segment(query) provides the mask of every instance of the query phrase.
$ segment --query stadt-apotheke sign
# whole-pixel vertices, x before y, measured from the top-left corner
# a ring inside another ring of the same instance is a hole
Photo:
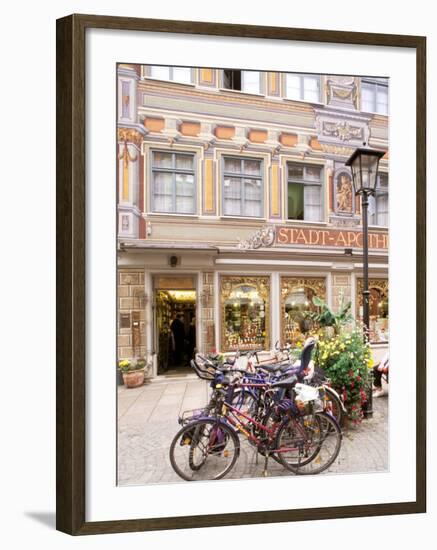
[[[276,246],[285,245],[328,246],[347,248],[362,248],[363,244],[363,235],[362,231],[346,230],[322,229],[294,228],[286,226],[279,226],[276,231]],[[368,246],[372,249],[388,249],[388,233],[383,233],[369,232],[368,237]]]

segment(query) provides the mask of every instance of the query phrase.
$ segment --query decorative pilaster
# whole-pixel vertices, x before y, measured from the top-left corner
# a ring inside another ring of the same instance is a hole
[[[269,199],[270,209],[270,219],[281,219],[282,203],[282,184],[281,167],[276,157],[272,162],[270,169],[270,181],[271,183],[269,187],[270,195]]]
[[[130,128],[118,128],[118,183],[119,211],[119,225],[118,232],[120,236],[124,236],[128,238],[138,238],[138,232],[140,212],[142,206],[140,203],[140,185],[141,177],[139,164],[140,150],[142,139],[142,135],[137,130]]]
[[[216,193],[215,170],[215,161],[211,154],[206,154],[203,163],[203,186],[202,190],[203,194],[203,201],[202,212],[206,215],[216,215]]]
[[[217,87],[217,70],[209,68],[202,68],[198,70],[198,82],[200,86],[211,87]]]
[[[344,305],[352,299],[351,292],[351,275],[348,273],[333,273],[332,278],[332,306],[333,310],[337,312],[342,304]]]
[[[202,322],[201,324],[203,348],[203,353],[207,353],[216,348],[215,337],[214,308],[214,272],[204,272],[202,275],[202,281],[201,308],[202,315],[201,318]]]
[[[269,96],[276,97],[280,97],[280,73],[274,72],[268,72],[267,75],[267,93]]]

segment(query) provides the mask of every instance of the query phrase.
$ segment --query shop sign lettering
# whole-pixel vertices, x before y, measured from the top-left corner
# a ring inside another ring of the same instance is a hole
[[[322,229],[294,228],[285,226],[277,227],[276,236],[276,245],[285,245],[328,246],[347,248],[362,248],[363,244],[363,235],[362,231]],[[388,233],[381,233],[369,232],[368,239],[368,245],[370,249],[388,249]]]

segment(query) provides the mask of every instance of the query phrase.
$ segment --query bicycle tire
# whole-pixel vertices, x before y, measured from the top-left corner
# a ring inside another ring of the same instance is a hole
[[[338,396],[329,386],[324,386],[325,396],[325,400],[330,401],[331,407],[331,414],[337,422],[340,427],[343,420],[343,405],[340,398]]]
[[[304,429],[305,437],[301,435],[292,440],[297,446],[297,457],[286,459],[285,452],[278,452],[277,455],[281,464],[287,469],[298,475],[316,475],[328,469],[338,457],[341,448],[342,436],[341,430],[335,419],[329,414],[325,412],[318,412],[305,418],[292,419],[286,422],[279,428],[276,439],[276,447],[279,451],[283,446],[282,441],[288,437],[294,437],[286,432],[290,430],[291,422],[298,421]],[[328,457],[321,459],[322,452],[326,451],[327,441],[334,444],[333,451],[327,451]],[[301,456],[303,452],[308,454]]]
[[[227,475],[235,465],[240,453],[240,444],[238,436],[226,423],[218,419],[211,418],[197,420],[190,423],[181,428],[174,437],[170,446],[169,455],[171,466],[178,476],[187,481],[206,480],[213,480],[220,479]],[[225,448],[230,441],[233,444],[234,450],[229,461],[225,461],[225,466],[216,474],[207,471],[204,466],[210,459],[219,458],[221,453],[223,458],[227,458],[225,452],[230,450]],[[213,447],[202,449],[203,443],[201,445],[200,438],[202,433],[206,437],[210,437],[214,430],[220,430],[222,437],[222,441]],[[185,445],[189,447],[187,459],[181,458],[181,462],[187,460],[183,470],[179,460],[176,457],[176,450]],[[194,462],[193,454],[197,449],[204,454],[204,461]],[[205,432],[206,428],[210,428],[210,432]]]

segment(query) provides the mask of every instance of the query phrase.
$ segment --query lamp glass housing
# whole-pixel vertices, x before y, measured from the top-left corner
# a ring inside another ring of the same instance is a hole
[[[361,194],[363,193],[374,194],[377,181],[379,162],[380,158],[385,154],[383,151],[367,148],[357,148],[345,164],[351,167],[353,185],[355,194]]]

